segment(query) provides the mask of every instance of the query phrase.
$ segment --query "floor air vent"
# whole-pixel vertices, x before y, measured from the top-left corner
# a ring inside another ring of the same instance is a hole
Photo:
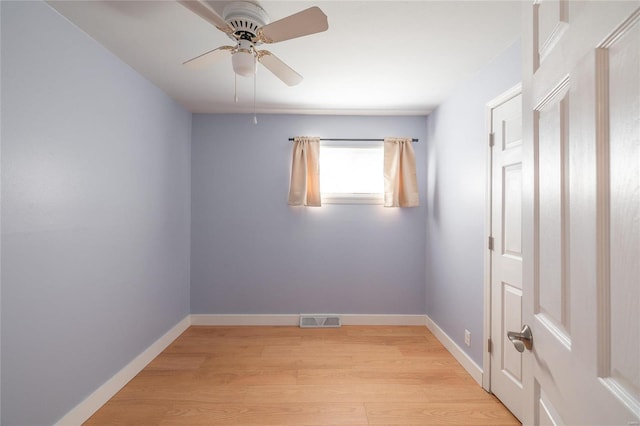
[[[307,314],[300,316],[300,328],[335,328],[341,326],[341,322],[340,317],[336,315],[318,314],[311,315]]]

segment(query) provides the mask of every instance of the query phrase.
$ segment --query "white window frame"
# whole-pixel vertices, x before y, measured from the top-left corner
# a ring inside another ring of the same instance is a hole
[[[324,192],[321,183],[321,202],[324,204],[361,204],[380,205],[384,204],[383,160],[381,161],[379,171],[381,180],[380,193],[330,193]],[[323,147],[351,149],[356,148],[369,149],[373,148],[380,149],[383,157],[384,147],[383,142],[377,141],[320,141],[320,178],[322,183],[323,169]]]

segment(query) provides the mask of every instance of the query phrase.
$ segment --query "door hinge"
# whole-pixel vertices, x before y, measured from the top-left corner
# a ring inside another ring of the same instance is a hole
[[[489,250],[493,250],[494,248],[494,238],[491,236],[489,236],[488,239],[488,248]]]
[[[492,353],[492,342],[490,338],[487,341],[487,351],[490,353]]]
[[[492,147],[494,146],[495,140],[495,133],[493,132],[492,131],[489,135],[489,146]]]

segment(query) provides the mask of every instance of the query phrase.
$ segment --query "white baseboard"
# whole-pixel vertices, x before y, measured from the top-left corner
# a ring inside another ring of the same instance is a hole
[[[426,316],[426,326],[443,345],[481,387],[483,383],[483,370],[433,321],[430,317]]]
[[[208,314],[191,314],[191,324],[203,326],[295,326],[299,325],[299,314],[264,315]],[[349,314],[337,314],[341,319],[342,325],[412,325],[425,326],[425,315],[371,315]]]
[[[340,315],[341,319],[342,325],[378,325],[401,326],[425,326],[425,315],[370,315],[348,314]]]
[[[299,323],[299,315],[291,314],[273,314],[275,315],[263,314],[248,315],[240,314],[191,314],[191,324],[195,326],[297,326]]]
[[[57,426],[78,425],[82,424],[120,390],[148,364],[158,355],[182,333],[190,326],[191,322],[190,315],[187,316],[152,344],[133,360],[70,411],[56,423]]]

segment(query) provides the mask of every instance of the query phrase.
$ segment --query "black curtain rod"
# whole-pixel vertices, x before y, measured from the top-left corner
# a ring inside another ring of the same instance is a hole
[[[380,139],[352,138],[346,138],[348,139],[340,138],[321,138],[320,141],[378,141],[383,143],[384,139]],[[413,137],[412,142],[417,142],[420,140]],[[294,138],[290,138],[287,140],[291,141],[294,141]]]

